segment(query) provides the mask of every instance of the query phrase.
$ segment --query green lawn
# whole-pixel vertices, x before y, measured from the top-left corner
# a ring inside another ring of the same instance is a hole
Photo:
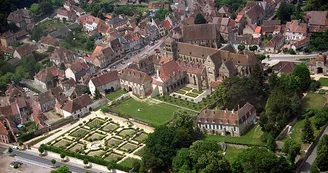
[[[184,95],[186,92],[185,90],[180,89],[174,92],[176,92],[176,93]]]
[[[115,100],[116,99],[122,95],[128,92],[124,91],[125,90],[117,90],[117,91],[107,94],[106,93],[106,98],[111,101]]]
[[[182,90],[189,91],[191,91],[193,89],[189,87],[183,87]]]
[[[198,91],[197,89],[193,89],[192,92],[196,94],[201,94],[205,91]]]
[[[328,78],[320,78],[319,81],[321,84],[321,86],[328,86]]]
[[[195,98],[199,95],[197,94],[192,93],[188,93],[184,95],[189,96]]]
[[[153,126],[158,126],[163,124],[169,121],[173,118],[173,113],[179,108],[164,103],[156,104],[150,104],[146,102],[140,102],[131,98],[123,101],[119,104],[111,107],[114,111],[118,111],[122,114],[127,114],[133,117],[134,118],[142,120]]]
[[[328,100],[321,94],[309,92],[306,96],[305,99],[307,103],[306,107],[311,108],[319,108],[323,107],[325,103]]]
[[[134,154],[138,156],[143,157],[143,155],[145,151],[145,147],[144,147],[140,149],[136,152]]]
[[[264,145],[266,144],[262,142],[260,138],[262,136],[263,132],[262,133],[261,128],[258,124],[255,126],[245,134],[239,137],[226,136],[214,135],[205,135],[205,140],[213,140],[222,142],[238,144],[253,145]]]
[[[301,138],[302,133],[302,129],[304,126],[305,119],[301,119],[303,120],[298,121],[293,128],[293,130],[291,134],[290,133],[290,138],[291,138],[295,141],[299,143],[302,143]],[[311,122],[314,132],[314,136],[317,136],[319,134],[320,130],[317,130],[314,125],[316,115],[315,117],[315,115],[310,118],[309,118]],[[287,139],[286,137],[285,139]]]
[[[60,28],[65,26],[65,24],[56,20],[48,20],[46,21],[45,21],[41,23],[40,22],[40,26],[42,29],[55,28]]]
[[[132,169],[133,167],[134,162],[140,162],[140,160],[129,157],[128,158],[121,162],[122,163],[118,164]]]
[[[244,148],[240,148],[228,146],[227,147],[225,158],[231,163],[233,163],[236,158],[237,158],[238,154],[245,150]]]

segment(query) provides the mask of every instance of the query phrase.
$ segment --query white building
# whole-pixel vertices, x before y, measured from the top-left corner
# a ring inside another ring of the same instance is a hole
[[[115,91],[120,88],[120,85],[117,71],[113,71],[105,74],[102,74],[91,79],[88,84],[91,94],[94,95],[96,89],[102,94],[106,94],[106,93]]]
[[[67,101],[63,108],[62,107],[63,116],[66,118],[71,116],[75,119],[79,118],[84,115],[88,113],[92,110],[92,99],[87,95],[83,95],[81,96],[76,98],[72,100]]]

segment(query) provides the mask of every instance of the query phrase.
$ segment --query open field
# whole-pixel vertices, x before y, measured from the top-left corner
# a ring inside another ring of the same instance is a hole
[[[261,131],[261,127],[257,124],[245,134],[239,137],[226,136],[214,135],[205,135],[205,140],[211,140],[223,142],[236,144],[253,145],[259,145],[261,146],[266,145],[261,141],[260,137],[262,136],[263,132]]]
[[[325,103],[328,100],[321,94],[309,92],[305,97],[306,105],[307,108],[314,108],[314,109],[323,107]]]
[[[169,121],[173,118],[173,113],[179,108],[164,103],[156,104],[152,104],[145,102],[140,102],[130,98],[131,99],[124,100],[119,104],[111,107],[114,111],[118,111],[122,114],[127,114],[133,117],[133,118],[141,120],[146,122],[154,126],[158,126],[164,124]]]

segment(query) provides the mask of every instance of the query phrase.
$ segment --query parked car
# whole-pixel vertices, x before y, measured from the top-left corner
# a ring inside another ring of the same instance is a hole
[[[153,50],[157,53],[160,53],[160,50],[158,49]]]

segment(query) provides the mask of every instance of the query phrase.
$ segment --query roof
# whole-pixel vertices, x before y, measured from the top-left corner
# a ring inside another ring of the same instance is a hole
[[[274,47],[276,49],[280,49],[279,45],[280,46],[282,45],[278,44],[283,41],[285,39],[283,35],[282,34],[278,34],[276,35],[263,46],[266,47]]]
[[[181,61],[183,60],[180,60],[176,61],[182,71],[186,71],[187,73],[196,74],[202,74],[202,73],[204,69],[204,65],[200,63],[196,64],[189,61],[187,62]]]
[[[84,25],[88,23],[90,24],[94,23],[98,24],[101,19],[98,18],[93,16],[90,14],[86,14],[81,16],[77,19],[78,23],[79,23],[83,25]]]
[[[102,45],[98,45],[94,50],[91,56],[92,59],[99,58],[111,58],[114,54],[114,52],[112,48],[111,47]]]
[[[90,68],[89,65],[83,62],[77,62],[73,64],[69,67],[74,73],[76,73],[86,70]]]
[[[247,11],[246,14],[250,19],[254,20],[258,18],[264,11],[263,12],[263,8],[262,8],[258,5],[256,5],[254,6]],[[248,3],[250,2],[249,0]]]
[[[23,20],[24,20],[25,17],[29,18],[33,18],[34,16],[34,14],[30,11],[26,9],[18,9],[15,11],[11,12],[7,18],[8,21],[21,22]]]
[[[235,43],[249,45],[259,45],[260,41],[260,38],[252,38],[254,37],[250,34],[246,34],[244,35],[237,35],[235,38]]]
[[[148,5],[148,9],[155,9],[164,8],[165,4],[164,2],[149,2]]]
[[[318,25],[327,26],[328,24],[328,11],[311,11],[307,12],[307,17],[309,18],[308,23],[310,25]]]
[[[281,24],[281,20],[263,20],[263,22],[262,26],[267,25],[280,25]]]
[[[292,73],[296,65],[296,63],[294,62],[284,61],[280,61],[278,64],[274,65],[272,69],[277,72],[280,73],[284,73],[288,74]]]
[[[307,24],[305,23],[299,23],[299,21],[297,20],[292,20],[291,22],[287,22],[286,27],[286,31],[291,32],[306,33],[307,33]]]
[[[181,68],[179,66],[176,61],[172,60],[162,65],[161,66],[159,70],[159,75],[160,79],[164,82],[168,81],[168,80],[177,75],[178,75],[183,72]]]
[[[0,134],[2,135],[6,135],[7,137],[9,133],[8,132],[6,128],[0,120]]]
[[[62,77],[62,79],[65,75],[65,72],[64,71],[59,69],[55,66],[50,66],[52,67],[49,67],[43,70],[38,72],[35,76],[35,78],[36,78],[40,81],[44,82],[48,81],[53,80],[53,77]]]
[[[183,26],[182,30],[183,34],[183,40],[185,41],[204,40],[216,40],[218,36],[218,32],[217,32],[215,24],[198,24],[196,25],[187,25]]]
[[[50,101],[54,101],[55,99],[55,98],[52,94],[50,90],[47,91],[38,95],[38,101],[41,103],[39,104],[43,104],[46,103]]]
[[[302,46],[309,43],[310,41],[310,37],[307,37],[299,41],[296,41],[298,42],[291,44],[294,45],[297,49],[297,47]]]
[[[49,35],[45,36],[42,36],[40,40],[41,40],[41,43],[54,46],[59,46],[59,42],[54,38]]]
[[[26,56],[37,50],[37,46],[35,45],[25,44],[21,46],[15,49],[17,50],[14,51],[18,51],[16,52],[22,57]]]
[[[85,94],[72,100],[67,101],[67,102],[62,109],[70,113],[72,113],[82,109],[83,108],[88,106],[92,104],[92,99],[87,95]]]
[[[58,61],[61,63],[65,64],[65,66],[69,65],[78,61],[78,57],[76,55],[64,48],[59,48],[61,49],[56,50],[51,54],[50,59]]]
[[[0,46],[0,52],[2,52],[12,54],[14,53],[14,50],[8,47]]]
[[[91,80],[95,87],[97,87],[108,84],[108,83],[119,80],[117,71],[113,71],[111,72],[97,76],[98,77],[91,78]]]
[[[217,49],[213,48],[206,47],[202,46],[195,45],[187,43],[178,42],[177,44],[178,46],[178,54],[194,56],[195,57],[202,58],[206,59],[207,57],[208,56],[218,51]]]
[[[245,121],[256,111],[254,107],[254,106],[247,102],[243,107],[236,111],[230,110],[232,111],[224,110],[214,110],[206,109],[201,112],[197,117],[197,123],[216,124],[228,125],[227,124],[235,126],[239,126],[239,124]]]
[[[125,68],[127,69],[123,69],[121,74],[119,76],[120,79],[134,83],[141,84],[141,85],[149,81],[151,81],[151,77],[146,73],[135,69],[129,68]]]
[[[218,11],[219,14],[225,14],[229,16],[230,16],[230,11],[228,7],[224,6],[222,6]]]

